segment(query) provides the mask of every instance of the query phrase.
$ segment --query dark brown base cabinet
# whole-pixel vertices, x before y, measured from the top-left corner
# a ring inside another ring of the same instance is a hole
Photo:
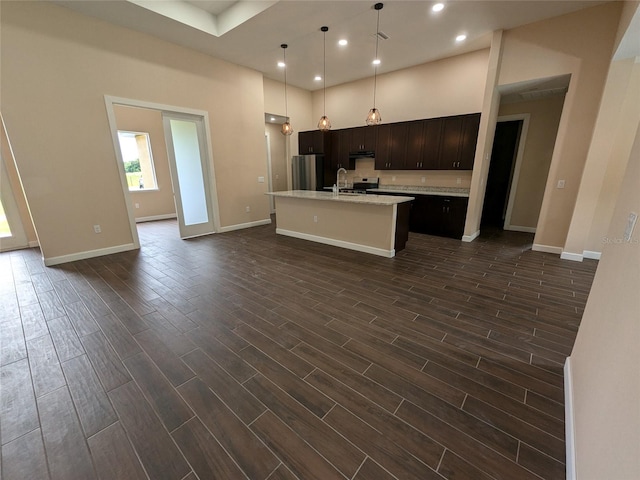
[[[409,225],[410,231],[418,233],[422,233],[453,238],[461,239],[464,232],[464,227],[468,203],[468,198],[462,197],[454,197],[430,195],[415,195],[416,199],[413,203]]]

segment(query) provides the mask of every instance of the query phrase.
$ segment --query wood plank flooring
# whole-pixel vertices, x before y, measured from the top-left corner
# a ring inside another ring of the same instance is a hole
[[[572,347],[597,264],[594,260],[576,263],[531,250],[532,235],[510,232],[489,232],[471,243],[411,233],[406,249],[391,260],[275,235],[274,225],[181,241],[174,220],[138,225],[143,249],[45,269],[37,249],[0,254],[0,426],[2,479],[168,479],[297,479],[563,479],[565,470],[563,364]]]

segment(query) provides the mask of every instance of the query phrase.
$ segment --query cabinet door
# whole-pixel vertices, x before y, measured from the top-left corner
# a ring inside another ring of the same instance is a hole
[[[424,141],[424,129],[425,121],[419,119],[419,121],[408,122],[408,132],[406,154],[405,167],[403,168],[410,170],[423,169],[423,157],[422,153]]]
[[[298,150],[300,155],[304,155],[313,153],[314,142],[313,131],[307,131],[303,132],[298,132],[298,140],[299,148]]]
[[[331,132],[331,146],[330,165],[336,170],[339,168],[349,168],[349,150],[348,137],[349,133],[348,128]]]
[[[407,123],[393,123],[390,127],[389,160],[390,164],[390,169],[397,170],[405,168],[407,149],[409,126]]]
[[[376,128],[377,132],[377,137],[375,149],[375,170],[383,170],[390,169],[390,162],[389,151],[391,128],[390,124],[383,124],[372,128]]]
[[[467,209],[468,205],[468,199],[460,197],[442,197],[443,217],[441,235],[444,236],[454,238],[461,239],[463,235]]]
[[[438,168],[444,170],[453,170],[457,168],[459,157],[460,140],[462,135],[463,116],[454,116],[443,118],[443,126],[440,145]]]
[[[429,119],[424,121],[423,135],[422,162],[422,168],[426,170],[436,170],[440,168],[439,166],[440,146],[443,127],[443,118],[436,118],[434,119]]]
[[[480,120],[480,113],[476,114],[471,114],[464,117],[462,128],[462,136],[460,149],[458,169],[469,170],[473,169],[474,160]]]
[[[350,133],[349,138],[349,152],[370,151],[375,150],[376,144],[377,130],[377,126],[368,126],[364,127],[357,127],[348,129]]]

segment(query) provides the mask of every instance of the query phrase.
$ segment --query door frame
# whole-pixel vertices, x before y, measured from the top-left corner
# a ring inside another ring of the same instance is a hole
[[[520,173],[523,160],[530,119],[530,113],[520,113],[511,115],[499,116],[496,123],[511,121],[523,121],[518,144],[513,173],[509,189],[509,195],[503,228],[505,230],[535,233],[536,227],[524,227],[511,224],[511,218],[516,196]]]
[[[269,132],[265,132],[265,144],[267,160],[267,168],[268,192],[273,192],[273,183],[272,168],[271,147],[270,136]],[[270,214],[275,214],[275,198],[273,195],[269,195]]]
[[[114,108],[114,105],[143,108],[170,114],[183,114],[202,117],[204,126],[204,135],[206,142],[205,150],[208,168],[204,179],[208,186],[210,194],[210,203],[209,207],[213,216],[213,234],[220,231],[219,205],[216,184],[210,128],[209,115],[207,111],[120,97],[105,95],[105,106],[116,160],[128,216],[134,247],[141,248],[130,193],[128,188],[122,155],[120,150],[117,132],[118,131]]]
[[[8,170],[5,162],[4,155],[0,151],[0,202],[3,207],[12,236],[0,238],[0,252],[10,251],[30,247],[29,242],[22,222],[12,186],[8,176]]]

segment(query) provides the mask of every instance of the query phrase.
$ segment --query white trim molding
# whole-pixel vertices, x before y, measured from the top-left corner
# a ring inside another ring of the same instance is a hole
[[[462,239],[460,239],[464,242],[471,242],[477,238],[480,234],[480,230],[477,230],[477,231],[470,235],[463,235]]]
[[[601,256],[601,252],[585,250],[583,252],[583,258],[587,259],[591,259],[600,260]]]
[[[275,233],[282,235],[315,242],[338,247],[389,258],[393,258],[395,255],[395,249],[389,250],[339,240],[293,231],[277,228]]]
[[[575,434],[574,417],[573,413],[574,409],[573,384],[572,380],[571,357],[566,358],[564,366],[565,421],[566,460],[566,480],[576,480],[577,478],[575,467],[576,460],[575,441]]]
[[[173,219],[177,218],[177,216],[174,212],[173,214],[165,214],[157,215],[142,217],[136,217],[135,220],[136,223],[141,223],[162,220]]]
[[[250,222],[222,227],[219,228],[218,233],[223,233],[258,226],[271,224],[271,219],[266,219]]]
[[[40,245],[38,240],[34,240],[36,241],[29,241],[28,244],[29,248],[38,248]]]
[[[574,261],[581,262],[583,261],[583,255],[581,254],[563,251],[560,257],[561,259]]]
[[[528,233],[536,233],[536,227],[531,227],[512,225],[504,225],[504,230],[521,232]]]
[[[559,255],[563,253],[562,247],[551,246],[533,243],[532,250],[542,252],[555,254]]]
[[[43,259],[45,266],[52,266],[64,263],[81,260],[107,255],[138,249],[138,247],[133,243],[104,248],[65,255],[54,257],[43,257]]]

